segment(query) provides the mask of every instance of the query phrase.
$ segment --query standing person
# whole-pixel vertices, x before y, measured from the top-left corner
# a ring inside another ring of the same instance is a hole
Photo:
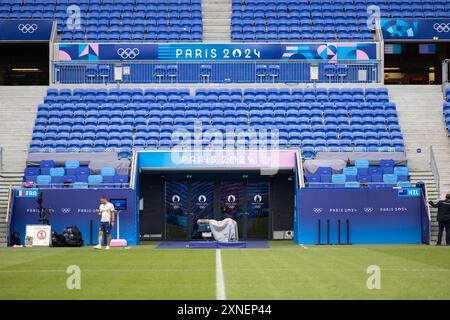
[[[111,228],[114,227],[115,221],[115,210],[114,205],[107,201],[106,195],[100,198],[101,202],[98,213],[101,217],[99,232],[98,237],[98,245],[94,246],[94,249],[102,249],[103,234],[106,234],[107,238],[107,245],[104,249],[108,250],[110,249],[109,245],[111,240]]]
[[[442,238],[444,227],[446,232],[446,245],[449,246],[450,244],[450,194],[446,194],[445,200],[439,200],[436,204],[431,201],[428,203],[434,208],[438,208],[437,221],[438,221],[439,229],[438,236],[437,245],[441,245]]]

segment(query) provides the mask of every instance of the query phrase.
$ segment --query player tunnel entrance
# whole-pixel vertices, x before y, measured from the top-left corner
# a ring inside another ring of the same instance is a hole
[[[176,171],[166,170],[144,170],[140,171],[140,228],[141,240],[203,240],[203,231],[196,221],[200,219],[210,219],[221,220],[227,217],[234,219],[238,223],[239,238],[243,240],[262,240],[273,239],[274,232],[293,230],[294,210],[294,178],[292,170],[282,170],[272,175],[263,175],[257,170],[229,170],[225,171],[191,170]]]

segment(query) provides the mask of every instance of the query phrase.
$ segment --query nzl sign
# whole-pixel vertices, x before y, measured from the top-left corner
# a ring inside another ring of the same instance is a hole
[[[398,191],[398,196],[401,197],[421,197],[421,189],[419,188],[404,188],[399,190]]]
[[[15,193],[16,198],[38,198],[39,194],[39,189],[35,188],[31,188],[27,189],[25,188],[21,188],[23,189],[16,189],[16,195]]]

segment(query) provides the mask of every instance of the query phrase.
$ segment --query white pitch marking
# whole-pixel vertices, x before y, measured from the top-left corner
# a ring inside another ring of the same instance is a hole
[[[216,299],[219,300],[226,300],[225,288],[224,281],[223,268],[222,264],[221,251],[220,249],[216,249]]]

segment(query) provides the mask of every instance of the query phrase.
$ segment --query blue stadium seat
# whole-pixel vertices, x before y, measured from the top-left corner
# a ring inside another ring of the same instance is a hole
[[[397,175],[393,174],[383,174],[383,182],[387,184],[397,184]]]
[[[97,188],[100,187],[103,181],[103,176],[99,175],[89,175],[88,177],[88,181],[89,187]]]
[[[34,176],[38,176],[40,173],[40,168],[36,167],[28,167],[26,168],[25,168],[24,172],[24,176],[29,176],[27,177]]]
[[[80,161],[78,160],[69,160],[65,161],[65,170],[67,175],[75,175],[77,174],[77,170],[80,166]]]
[[[52,160],[42,160],[40,163],[40,173],[43,175],[50,175],[50,169],[54,167],[55,165],[54,161]]]
[[[50,175],[39,175],[36,177],[36,181],[37,187],[42,188],[49,188],[51,184],[51,179],[52,179]]]
[[[82,182],[78,181],[74,183],[73,184],[73,188],[76,189],[85,189],[89,188],[89,186],[87,182]]]
[[[104,167],[102,168],[101,169],[101,176],[105,177],[106,176],[115,176],[116,172],[115,168],[113,167]]]

